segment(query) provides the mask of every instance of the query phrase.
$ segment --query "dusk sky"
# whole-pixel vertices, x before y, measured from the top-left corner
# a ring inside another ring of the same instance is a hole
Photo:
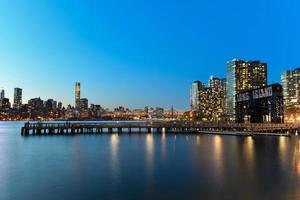
[[[16,1],[0,0],[0,86],[5,89],[8,97],[12,99],[14,86],[23,88],[23,103],[32,97],[51,98],[74,106],[74,87],[76,80],[82,83],[82,97],[88,98],[89,102],[112,108],[121,105],[131,108],[141,108],[147,105],[169,108],[173,105],[176,109],[187,110],[189,106],[189,88],[193,80],[200,80],[206,83],[211,74],[220,77],[226,77],[226,61],[236,58],[248,60],[260,60],[268,63],[269,83],[280,82],[280,75],[283,70],[300,67],[300,0],[200,0],[196,1],[180,0],[153,0],[149,1],[133,0],[86,1],[66,0],[22,0]]]

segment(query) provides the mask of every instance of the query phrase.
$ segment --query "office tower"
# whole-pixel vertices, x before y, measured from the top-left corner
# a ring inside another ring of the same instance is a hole
[[[11,107],[11,103],[10,103],[9,99],[4,97],[5,98],[0,98],[0,109],[9,109]]]
[[[282,83],[283,87],[284,103],[285,110],[284,108],[285,118],[286,122],[291,122],[300,121],[300,68],[299,68],[292,70],[288,70],[282,73],[281,78]]]
[[[28,102],[28,106],[30,110],[41,111],[42,111],[44,107],[44,103],[42,99],[40,98],[32,98],[34,99],[30,99]]]
[[[57,101],[55,101],[52,99],[48,99],[48,100],[44,102],[44,106],[47,111],[50,112],[48,111],[53,111],[57,109]]]
[[[81,86],[79,82],[76,82],[75,85],[75,107],[76,109],[80,109],[80,100]]]
[[[190,91],[190,110],[192,111],[196,111],[200,109],[199,100],[199,91],[205,88],[204,84],[197,80],[198,81],[194,81],[191,86]]]
[[[235,97],[236,99],[236,94],[247,90],[256,89],[267,85],[267,64],[259,61],[246,61],[234,59],[231,61],[227,62],[227,79],[226,102],[226,111],[230,121],[235,121],[236,117],[235,116],[235,108],[236,104]]]
[[[83,98],[79,100],[79,109],[82,110],[87,110],[88,108],[88,99],[84,98]]]
[[[16,108],[20,108],[22,104],[22,89],[20,88],[15,88],[14,91],[14,102],[13,107]]]
[[[283,90],[281,85],[279,83],[259,88],[238,93],[236,96],[236,122],[241,123],[246,123],[244,122],[253,123],[284,123],[283,112]]]
[[[5,93],[4,89],[1,89],[0,92],[0,99],[6,98],[5,97]]]

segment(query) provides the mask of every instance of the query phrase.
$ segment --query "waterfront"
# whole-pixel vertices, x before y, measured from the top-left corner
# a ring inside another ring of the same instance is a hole
[[[297,136],[287,137],[248,137],[182,134],[109,134],[64,136],[20,137],[20,129],[23,123],[7,122],[0,122],[0,199],[125,199],[280,199],[300,199],[300,144]]]

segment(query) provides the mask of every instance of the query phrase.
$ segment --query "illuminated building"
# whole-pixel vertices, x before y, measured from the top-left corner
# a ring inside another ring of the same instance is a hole
[[[16,108],[20,108],[22,104],[22,89],[20,88],[15,88],[14,91],[14,102],[13,107]]]
[[[271,85],[238,93],[236,96],[236,105],[235,110],[236,116],[236,122],[239,123],[284,123],[283,105],[283,99],[282,86],[279,84],[273,84]]]
[[[200,110],[199,93],[199,91],[205,88],[204,84],[199,81],[194,81],[191,86],[190,91],[190,110],[192,111],[196,111]]]
[[[247,90],[256,89],[267,85],[267,64],[259,61],[246,61],[234,59],[231,61],[227,62],[227,80],[226,103],[226,111],[229,117],[229,120],[233,121],[236,119],[235,112],[235,100],[236,94]]]
[[[222,79],[211,76],[208,82],[208,86],[214,90],[223,91],[224,93],[225,95],[226,93],[226,80],[227,79],[223,78]]]
[[[294,70],[289,70],[282,73],[281,77],[283,88],[285,112],[285,120],[288,122],[300,121],[300,68],[298,68]]]
[[[75,85],[75,107],[76,109],[80,109],[80,100],[81,86],[79,82],[76,82]]]
[[[219,121],[224,119],[223,114],[224,116],[225,106],[226,81],[227,80],[211,77],[209,81],[209,87],[205,87],[200,81],[196,81],[192,84],[191,89],[191,109],[193,117],[192,118],[197,120],[206,121]]]

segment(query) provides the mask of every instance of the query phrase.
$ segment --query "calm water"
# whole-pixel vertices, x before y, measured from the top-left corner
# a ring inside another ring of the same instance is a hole
[[[229,199],[300,199],[300,144],[298,137],[241,137],[204,135],[200,136],[186,135],[129,134],[60,136],[20,137],[20,129],[21,123],[0,123],[0,200],[28,200],[73,199],[114,199],[135,199],[139,200],[148,199]]]

